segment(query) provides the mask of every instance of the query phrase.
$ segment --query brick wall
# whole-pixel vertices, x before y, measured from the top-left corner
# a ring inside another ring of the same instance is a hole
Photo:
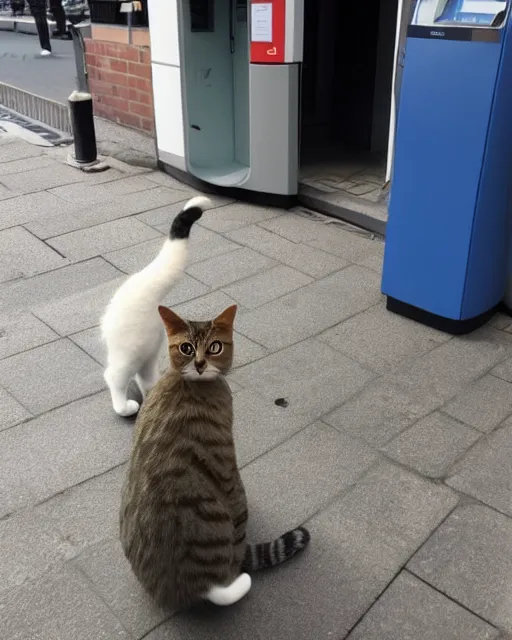
[[[93,97],[95,115],[153,134],[154,130],[153,96],[152,91],[150,53],[149,47],[138,46],[85,39],[86,59],[89,82],[89,89]]]

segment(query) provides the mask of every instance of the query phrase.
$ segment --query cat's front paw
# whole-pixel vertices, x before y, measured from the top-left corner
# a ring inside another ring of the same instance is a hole
[[[117,414],[122,417],[129,417],[134,415],[138,413],[140,407],[139,403],[134,400],[127,400],[124,406],[115,408]]]

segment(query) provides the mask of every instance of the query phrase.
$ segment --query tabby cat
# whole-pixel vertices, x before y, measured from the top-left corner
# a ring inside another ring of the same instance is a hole
[[[174,611],[186,608],[200,600],[208,600],[217,605],[231,605],[247,594],[251,586],[250,572],[282,563],[307,546],[310,534],[303,528],[298,528],[269,543],[250,545],[246,543],[247,503],[244,488],[238,471],[232,431],[233,418],[232,395],[224,376],[231,366],[233,354],[233,326],[237,306],[231,306],[212,321],[204,322],[185,321],[169,309],[160,306],[159,311],[167,331],[171,367],[153,388],[138,415],[131,458],[123,492],[120,519],[121,539],[125,554],[140,582],[159,604]]]

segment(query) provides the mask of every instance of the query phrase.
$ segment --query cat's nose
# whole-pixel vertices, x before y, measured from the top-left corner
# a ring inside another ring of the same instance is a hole
[[[206,368],[207,364],[205,360],[204,359],[202,360],[197,360],[195,361],[195,365],[197,372],[201,375],[204,371]]]

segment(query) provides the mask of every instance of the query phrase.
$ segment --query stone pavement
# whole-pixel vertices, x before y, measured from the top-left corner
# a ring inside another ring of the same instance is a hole
[[[379,290],[383,243],[357,230],[299,211],[287,213],[217,198],[194,231],[188,272],[167,300],[179,313],[198,318],[217,313],[235,300],[239,305],[236,366],[231,376],[236,408],[236,441],[251,512],[251,538],[264,539],[304,522],[313,534],[310,549],[283,567],[255,576],[253,589],[245,600],[227,611],[206,607],[171,618],[154,607],[132,577],[117,540],[119,494],[134,423],[114,416],[102,378],[103,354],[96,329],[102,309],[123,277],[150,261],[160,246],[172,218],[192,192],[166,175],[114,162],[108,173],[86,176],[63,164],[63,149],[42,150],[12,139],[0,138],[0,636],[1,640],[291,640],[503,640],[512,634],[512,325],[503,315],[469,337],[453,338],[387,313]],[[287,398],[288,407],[276,406],[276,398]]]

